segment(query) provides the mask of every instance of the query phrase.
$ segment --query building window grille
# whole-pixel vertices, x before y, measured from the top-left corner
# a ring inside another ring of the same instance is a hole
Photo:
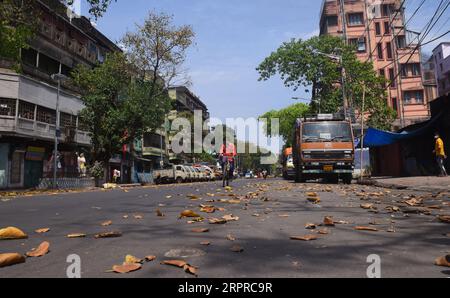
[[[16,100],[12,99],[4,99],[0,98],[0,115],[2,116],[6,116],[13,117],[15,116],[16,106]]]
[[[37,110],[36,120],[39,122],[50,124],[55,124],[56,122],[56,112],[53,110],[39,106],[38,105]]]
[[[21,101],[19,103],[19,118],[31,120],[34,120],[35,105],[27,102]]]

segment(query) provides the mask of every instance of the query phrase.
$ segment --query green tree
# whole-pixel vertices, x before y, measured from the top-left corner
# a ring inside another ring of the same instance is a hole
[[[38,15],[34,6],[35,2],[31,0],[25,0],[21,1],[15,0],[4,0],[0,2],[0,57],[5,58],[17,64],[20,60],[21,49],[28,48],[28,42],[35,34],[34,28],[37,28]]]
[[[122,53],[112,53],[107,56],[105,62],[92,69],[85,66],[78,67],[73,74],[74,83],[82,90],[82,98],[85,106],[80,115],[84,126],[89,130],[92,140],[92,148],[94,160],[107,164],[112,155],[118,152],[124,144],[128,144],[147,130],[153,130],[161,126],[164,121],[165,115],[170,110],[170,100],[166,94],[157,97],[151,96],[150,90],[160,88],[162,86],[152,86],[151,82],[135,78],[133,66],[129,64]]]
[[[113,0],[86,0],[89,6],[89,13],[96,19],[102,17],[107,10],[112,1]],[[75,0],[67,0],[65,1],[67,5],[71,5],[73,4]],[[116,0],[113,1],[116,2]]]
[[[267,80],[276,75],[280,75],[286,87],[296,90],[301,87],[312,87],[312,97],[311,108],[312,112],[332,113],[336,112],[343,106],[343,102],[340,65],[328,57],[317,52],[342,56],[343,65],[346,71],[346,95],[350,105],[360,111],[362,96],[362,85],[366,83],[367,89],[365,107],[365,112],[370,114],[369,123],[378,128],[385,128],[390,126],[395,117],[395,112],[387,106],[385,88],[386,80],[378,76],[370,62],[360,62],[357,57],[354,46],[346,45],[341,38],[326,35],[305,40],[295,39],[284,43],[274,52],[261,63],[257,69],[260,75],[259,80]]]
[[[279,133],[272,136],[281,136],[286,146],[290,147],[292,145],[294,130],[295,132],[295,124],[297,119],[305,115],[309,112],[310,108],[309,106],[303,103],[297,103],[287,107],[283,109],[270,111],[259,117],[259,119],[266,119],[265,131],[267,136],[271,137],[271,119],[279,119]]]

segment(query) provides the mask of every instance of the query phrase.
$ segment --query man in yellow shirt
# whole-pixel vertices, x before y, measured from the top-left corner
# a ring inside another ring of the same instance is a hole
[[[439,169],[439,176],[444,177],[448,176],[444,165],[444,161],[447,157],[445,153],[444,145],[443,141],[438,133],[436,133],[435,136],[435,140],[436,140],[434,153],[435,153]]]

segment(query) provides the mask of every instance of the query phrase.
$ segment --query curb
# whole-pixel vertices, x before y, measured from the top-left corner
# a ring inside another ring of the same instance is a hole
[[[376,180],[365,180],[361,182],[358,182],[358,184],[363,185],[372,186],[390,189],[401,190],[407,190],[418,191],[436,193],[449,192],[448,188],[430,187],[411,186],[407,186],[399,184],[384,183]]]

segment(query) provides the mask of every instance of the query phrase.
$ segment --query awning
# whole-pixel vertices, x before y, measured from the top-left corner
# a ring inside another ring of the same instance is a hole
[[[398,142],[416,137],[427,133],[433,126],[436,121],[439,120],[444,113],[442,112],[435,117],[428,121],[421,123],[417,129],[418,124],[414,125],[415,129],[409,130],[406,128],[401,132],[397,133],[384,131],[372,128],[369,128],[364,138],[364,147],[379,147],[393,144]]]

